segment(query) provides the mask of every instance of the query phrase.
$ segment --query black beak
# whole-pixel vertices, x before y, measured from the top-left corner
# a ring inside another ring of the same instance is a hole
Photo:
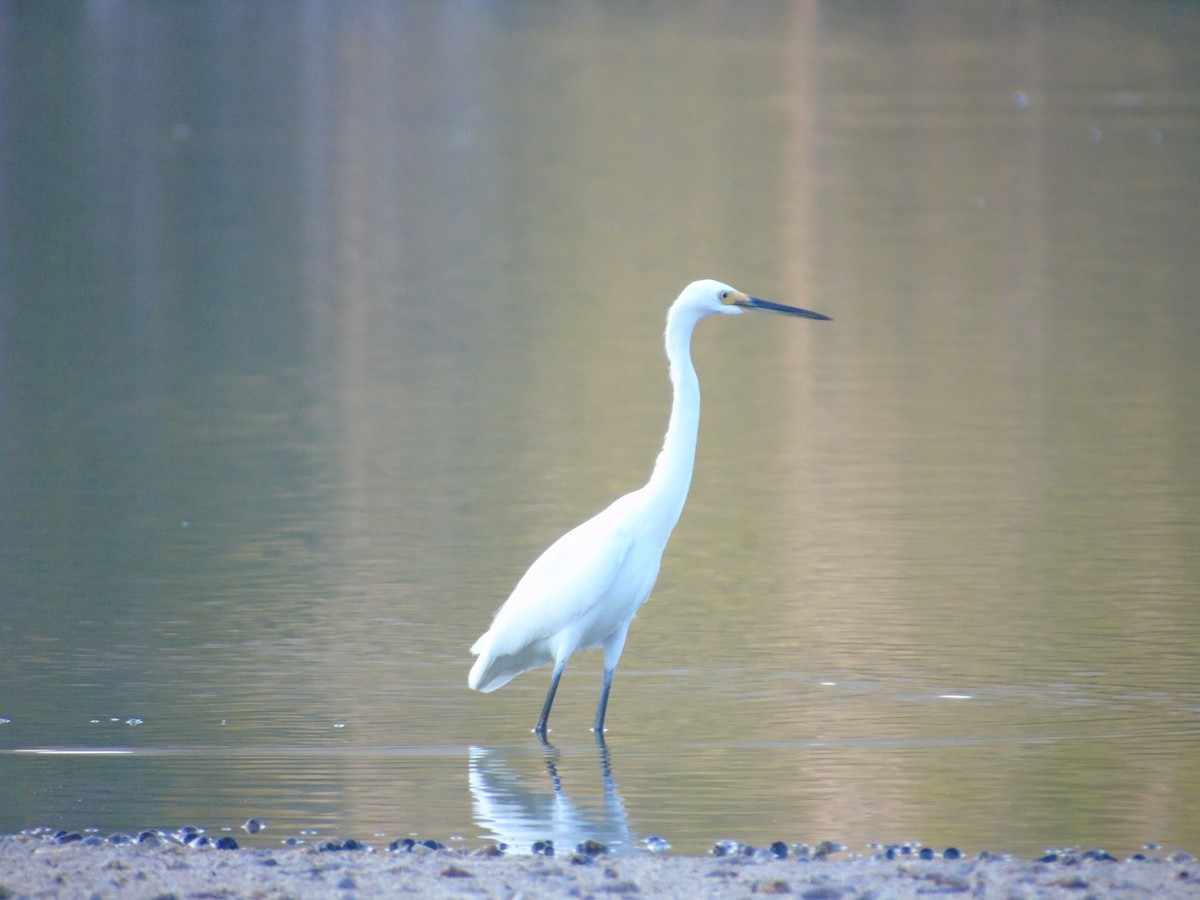
[[[779,304],[753,297],[748,297],[744,300],[735,301],[734,305],[747,309],[771,311],[799,317],[804,317],[819,320],[832,320],[829,316],[816,312],[800,308]]]

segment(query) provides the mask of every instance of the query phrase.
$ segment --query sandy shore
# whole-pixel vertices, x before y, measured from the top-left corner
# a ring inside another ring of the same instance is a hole
[[[74,840],[65,844],[49,835],[0,836],[0,898],[234,898],[319,898],[388,897],[403,894],[437,898],[592,897],[636,896],[672,898],[741,897],[759,894],[781,894],[815,900],[957,896],[996,898],[1200,898],[1200,865],[1183,853],[1117,861],[1104,854],[1065,854],[1050,862],[1004,857],[921,859],[909,853],[890,860],[884,853],[861,855],[842,853],[819,859],[793,852],[781,860],[768,854],[691,857],[647,853],[621,857],[574,852],[548,857],[416,848],[391,851],[379,848],[332,851],[306,846],[271,849],[199,849],[167,840],[155,846]]]

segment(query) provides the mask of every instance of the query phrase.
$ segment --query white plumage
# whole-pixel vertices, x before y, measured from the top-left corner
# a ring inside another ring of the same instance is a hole
[[[687,286],[668,311],[665,341],[674,391],[670,423],[648,484],[619,498],[604,510],[558,539],[532,565],[495,616],[490,628],[470,649],[478,657],[469,673],[468,686],[483,692],[493,691],[523,672],[547,663],[554,663],[553,677],[535,732],[544,741],[550,709],[565,663],[575,651],[597,647],[604,649],[604,675],[594,729],[600,740],[613,677],[632,619],[653,588],[665,546],[682,512],[692,475],[699,418],[700,390],[690,355],[691,334],[697,322],[712,314],[734,315],[746,310],[768,310],[817,319],[829,318],[818,313],[758,300],[717,281],[701,280]]]

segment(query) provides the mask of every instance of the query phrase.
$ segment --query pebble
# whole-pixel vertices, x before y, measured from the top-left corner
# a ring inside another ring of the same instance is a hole
[[[711,852],[714,857],[720,858],[732,856],[750,856],[754,855],[755,849],[750,846],[737,841],[729,840],[722,840],[715,843]]]
[[[805,900],[839,900],[845,892],[844,889],[831,885],[819,885],[806,889],[799,894]]]
[[[74,831],[41,827],[26,830],[22,833],[64,844],[158,847],[168,840],[197,849],[239,850],[238,841],[229,835],[218,838],[205,836],[203,827],[188,825],[171,832],[148,829],[132,835],[115,831],[103,839],[96,828]],[[801,862],[818,861],[847,849],[844,845],[826,840],[810,845],[796,842],[790,851],[786,841],[774,841],[765,849],[733,840],[721,840],[714,843],[710,855],[719,858],[741,857],[767,861],[793,858]],[[875,859],[961,860],[964,853],[953,845],[941,851],[910,842],[895,844],[869,844]],[[1078,867],[1086,863],[1120,863],[1119,859],[1102,848],[1094,847],[1082,851],[1076,848],[1049,848],[1033,861],[1046,866]],[[393,840],[387,847],[388,852],[447,851],[447,845],[432,839],[417,840],[410,837]],[[589,839],[576,845],[571,862],[584,865],[612,852],[605,844]],[[331,838],[314,846],[320,852],[367,851],[371,847],[354,839]],[[1169,854],[1159,854],[1159,845],[1145,844],[1142,852],[1130,855],[1126,862],[1159,862]],[[469,855],[479,857],[497,857],[505,855],[510,848],[501,841],[480,847]],[[664,838],[654,834],[642,841],[647,851],[656,854],[666,853],[672,845]],[[554,840],[535,841],[530,849],[533,854],[548,857],[556,856]],[[268,825],[262,818],[251,817],[240,827],[249,834],[260,834]],[[1170,855],[1168,861],[1179,864],[1193,862],[1194,858],[1184,852]],[[1002,854],[994,854],[985,849],[978,852],[980,862],[1007,858]],[[303,839],[285,838],[281,841],[286,847],[304,844]],[[763,893],[772,889],[765,883],[757,889]]]
[[[767,882],[755,881],[751,887],[751,892],[755,894],[788,894],[792,893],[790,885],[786,881],[780,880]]]
[[[590,839],[589,839],[577,845],[576,851],[589,857],[593,857],[609,853],[609,847]]]
[[[812,848],[812,857],[818,859],[823,859],[829,855],[840,852],[846,848],[838,843],[827,840],[822,840]]]
[[[333,838],[317,844],[317,848],[318,852],[344,852],[368,850],[369,846],[353,838],[349,838],[344,840]]]
[[[250,834],[258,834],[267,828],[266,823],[260,818],[254,817],[249,819],[241,826],[243,830]]]
[[[414,896],[657,896],[665,890],[684,895],[753,896],[771,894],[816,900],[844,900],[864,896],[1120,896],[1138,900],[1199,896],[1200,876],[1193,857],[1161,850],[1145,861],[1117,860],[1103,849],[1047,849],[1054,862],[1037,862],[984,852],[978,862],[955,863],[963,854],[952,846],[940,851],[914,843],[872,846],[868,851],[822,862],[815,861],[845,848],[827,841],[814,845],[774,842],[757,849],[737,841],[718,842],[728,858],[656,857],[641,846],[609,846],[605,855],[598,841],[580,843],[569,860],[548,861],[522,854],[505,855],[498,842],[474,853],[465,848],[433,852],[424,841],[401,837],[388,847],[417,853],[399,865],[396,857],[364,852],[351,859],[317,859],[316,839],[306,850],[257,850],[219,854],[185,848],[233,846],[221,838],[197,834],[185,845],[170,832],[142,831],[128,841],[161,840],[164,849],[120,846],[99,834],[42,828],[31,834],[0,836],[0,865],[5,889],[16,888],[16,896],[91,896],[101,882],[119,881],[142,896],[231,896],[249,880],[273,896],[307,896],[317,880],[325,893],[385,896],[407,891]],[[344,849],[366,846],[344,839],[321,838]],[[542,857],[555,846],[545,839],[536,846]],[[101,843],[96,849],[82,844],[92,837]],[[11,882],[15,868],[26,881]],[[889,846],[899,862],[885,859]],[[1060,861],[1074,858],[1072,868]]]

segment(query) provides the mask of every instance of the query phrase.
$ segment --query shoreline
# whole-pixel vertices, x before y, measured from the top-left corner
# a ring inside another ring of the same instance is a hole
[[[197,847],[167,839],[115,842],[75,835],[28,832],[0,837],[0,897],[165,898],[212,897],[301,898],[380,896],[413,893],[423,897],[598,897],[631,896],[690,898],[782,894],[814,900],[848,900],[859,897],[917,898],[933,895],[984,897],[1045,897],[1200,898],[1200,864],[1183,851],[1119,860],[1102,851],[1066,851],[1033,860],[984,853],[972,858],[947,852],[923,858],[914,848],[888,848],[868,854],[847,853],[830,845],[790,852],[781,844],[759,851],[737,844],[719,845],[706,857],[648,853],[615,856],[593,843],[554,856],[509,854],[494,845],[477,850],[437,849],[406,841],[389,851],[352,842],[275,848],[219,849],[214,842]]]

